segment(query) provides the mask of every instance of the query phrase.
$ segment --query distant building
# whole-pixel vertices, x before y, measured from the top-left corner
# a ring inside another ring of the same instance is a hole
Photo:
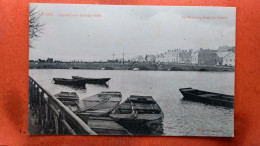
[[[157,55],[156,56],[156,62],[164,62],[164,54],[162,53]]]
[[[191,60],[191,64],[198,64],[198,60],[200,59],[198,59],[199,55],[199,51],[201,50],[197,50],[193,52],[192,51]]]
[[[51,63],[53,63],[53,58],[48,58],[46,61],[46,62]]]
[[[179,62],[179,54],[181,50],[180,49],[176,49],[174,50],[168,50],[164,55],[164,61],[162,62]]]
[[[217,55],[215,50],[204,49],[200,48],[200,49],[193,52],[192,55],[191,63],[193,64],[204,65],[216,65],[217,63]]]
[[[113,63],[118,62],[118,60],[107,60],[107,62]]]
[[[226,46],[219,46],[218,50],[216,51],[219,52],[226,52],[231,51],[235,53],[235,47],[233,46],[234,47]]]
[[[63,62],[60,60],[55,60],[54,63]]]
[[[186,50],[176,49],[174,50],[168,50],[167,52],[160,54],[156,56],[156,62],[167,62],[184,63],[190,63],[191,59],[191,56],[192,50]]]
[[[46,60],[38,59],[39,64],[40,63],[44,63],[45,61]]]
[[[144,59],[146,58],[141,55],[137,55],[139,56],[133,58],[133,59],[130,60],[133,61],[138,62],[142,62],[147,61]]]
[[[217,65],[222,65],[224,64],[223,60],[224,62],[224,57],[230,53],[231,52],[235,53],[235,47],[224,46],[220,46],[217,51],[218,58],[217,61]]]
[[[225,56],[231,51],[235,53],[235,47],[223,46],[219,46],[218,50],[217,51],[217,55],[220,57],[224,57]]]
[[[191,62],[191,58],[192,50],[182,50],[179,54],[179,58],[178,63],[190,63]]]
[[[155,62],[156,60],[156,56],[154,55],[146,55],[145,61],[146,60],[148,62]]]
[[[229,51],[229,52],[225,57],[224,55],[222,65],[235,66],[235,53],[231,51]]]

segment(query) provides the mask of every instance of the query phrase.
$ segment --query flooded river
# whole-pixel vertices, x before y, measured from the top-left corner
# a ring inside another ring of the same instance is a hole
[[[62,91],[78,92],[77,93],[81,99],[103,91],[120,91],[123,96],[123,101],[131,95],[150,95],[155,99],[164,112],[163,130],[164,130],[162,135],[169,136],[184,136],[188,135],[197,136],[233,136],[234,124],[234,110],[222,107],[212,106],[199,103],[182,100],[182,95],[179,91],[179,88],[191,87],[197,89],[225,94],[234,95],[234,72],[209,72],[177,71],[149,71],[105,70],[83,70],[49,69],[31,69],[28,74],[33,78],[48,91],[52,94],[56,94]],[[93,85],[86,84],[86,89],[78,89],[60,85],[53,84],[52,78],[56,77],[71,78],[71,76],[77,76],[99,78],[112,78],[109,82],[109,86]]]

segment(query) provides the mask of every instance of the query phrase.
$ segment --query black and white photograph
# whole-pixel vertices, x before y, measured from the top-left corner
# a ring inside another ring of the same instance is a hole
[[[29,135],[121,135],[154,136],[192,136],[215,137],[234,137],[234,116],[235,64],[236,40],[235,36],[236,30],[236,7],[206,7],[184,6],[148,6],[67,4],[29,3],[29,94],[28,131]]]

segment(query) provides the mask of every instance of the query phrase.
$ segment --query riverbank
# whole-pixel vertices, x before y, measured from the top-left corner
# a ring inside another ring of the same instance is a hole
[[[135,62],[137,63],[130,62],[122,63],[114,62],[116,63],[106,62],[60,62],[48,63],[44,62],[42,63],[34,62],[30,62],[29,64],[29,68],[32,69],[80,69],[99,70],[103,69],[108,70],[132,70],[136,68],[136,69],[143,70],[149,70],[170,71],[214,71],[218,72],[227,71],[234,71],[234,67],[224,66],[219,66],[199,65],[184,64],[170,63],[161,63],[141,62]]]

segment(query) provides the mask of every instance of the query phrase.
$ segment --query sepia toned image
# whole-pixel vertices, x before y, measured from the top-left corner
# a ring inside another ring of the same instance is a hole
[[[31,3],[29,7],[29,99],[28,127],[30,135],[135,135],[158,136],[201,136],[234,137],[234,106],[235,52],[236,8],[231,7],[145,6],[62,4],[49,4]]]

